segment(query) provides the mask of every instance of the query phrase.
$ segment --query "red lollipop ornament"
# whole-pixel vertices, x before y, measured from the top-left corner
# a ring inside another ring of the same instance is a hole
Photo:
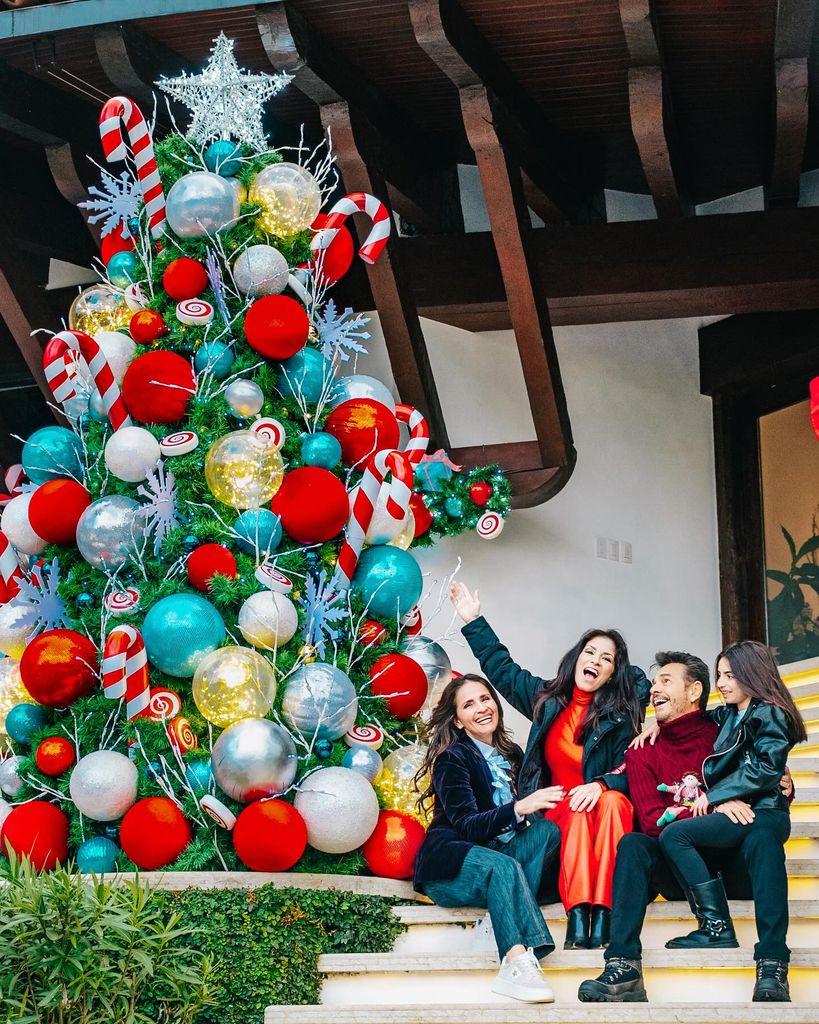
[[[178,354],[167,351],[152,351],[138,356],[129,366],[122,381],[122,396],[129,413],[142,423],[157,424],[172,423],[184,418],[190,399],[195,392],[195,376],[190,362]]]
[[[6,857],[10,848],[18,858],[27,858],[34,869],[38,871],[51,870],[68,858],[68,845],[69,823],[67,816],[59,807],[46,801],[34,800],[14,807],[5,819],[0,832],[0,847]]]
[[[197,297],[205,290],[208,284],[207,272],[205,266],[197,260],[187,257],[180,257],[169,263],[163,274],[163,287],[166,293],[177,302]]]
[[[409,718],[421,708],[428,695],[429,684],[425,672],[416,661],[404,654],[396,653],[385,655],[376,660],[370,670],[371,690],[373,694],[384,698],[388,710],[396,719],[403,720]]]
[[[228,548],[220,544],[210,543],[196,548],[188,557],[186,565],[189,579],[193,586],[202,591],[210,591],[213,578],[217,574],[233,580],[237,575],[237,564],[234,556]]]
[[[166,866],[174,861],[184,850],[193,838],[190,825],[175,802],[168,797],[149,797],[137,801],[125,814],[120,829],[120,842],[124,853],[140,868],[147,870],[155,870]]]
[[[337,536],[346,524],[349,514],[349,498],[343,483],[328,470],[318,467],[305,466],[291,471],[286,474],[279,490],[271,502],[271,510],[280,517],[283,528],[292,539],[305,544],[324,542]]]
[[[20,660],[20,672],[25,688],[37,702],[46,706],[58,708],[67,707],[79,698],[89,695],[96,688],[98,652],[93,643],[84,635],[70,629],[56,629],[43,632],[29,642]]]
[[[362,847],[362,853],[370,871],[381,878],[404,879],[412,876],[418,851],[427,832],[419,821],[410,815],[397,810],[381,810],[374,831]]]
[[[28,510],[29,523],[36,534],[49,543],[66,545],[75,543],[77,525],[82,514],[91,503],[91,495],[80,483],[71,479],[60,478],[44,482],[32,493]]]
[[[332,411],[325,422],[324,429],[338,440],[342,449],[342,458],[345,464],[351,466],[359,465],[376,451],[398,449],[400,434],[398,422],[392,411],[381,403],[369,398],[355,398],[343,402]]]
[[[308,338],[310,323],[305,309],[300,303],[288,296],[280,295],[269,295],[258,299],[252,304],[245,315],[244,332],[249,345],[257,352],[269,359],[284,360],[294,355],[304,347]]]
[[[254,871],[277,872],[287,871],[300,859],[307,845],[307,830],[305,822],[294,806],[282,800],[272,799],[252,803],[240,813],[233,830],[233,840],[237,855],[246,866]]]

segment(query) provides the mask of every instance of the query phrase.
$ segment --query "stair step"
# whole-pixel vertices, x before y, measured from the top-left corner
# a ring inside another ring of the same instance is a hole
[[[800,773],[819,773],[819,757],[798,756],[796,757],[791,756],[788,763],[791,772]]]
[[[819,1018],[819,1003],[762,1004],[752,1003],[715,1004],[711,1003],[653,1004],[618,1004],[532,1005],[509,1000],[501,1004],[378,1005],[270,1006],[265,1011],[265,1024],[814,1024]]]
[[[799,804],[814,804],[819,803],[819,787],[803,786],[797,785],[794,803]]]
[[[793,820],[791,823],[791,839],[805,838],[810,839],[819,839],[819,821],[805,821]]]

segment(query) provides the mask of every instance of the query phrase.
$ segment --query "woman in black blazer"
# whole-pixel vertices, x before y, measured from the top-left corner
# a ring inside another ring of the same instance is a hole
[[[546,870],[560,849],[559,828],[542,817],[528,821],[525,816],[553,808],[563,796],[561,787],[540,788],[523,799],[516,798],[516,780],[523,753],[504,728],[502,710],[494,688],[481,676],[467,675],[453,679],[445,688],[429,722],[429,747],[416,781],[430,780],[418,803],[423,807],[432,801],[434,815],[416,861],[414,885],[442,907],[483,906],[489,911],[501,960],[500,970],[491,990],[528,1002],[549,1002],[554,998],[537,962],[555,948],[539,908],[538,893]]]

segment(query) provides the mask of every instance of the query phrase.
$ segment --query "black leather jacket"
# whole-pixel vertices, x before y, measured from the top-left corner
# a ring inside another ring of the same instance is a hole
[[[786,715],[780,708],[754,699],[748,708],[737,727],[735,707],[724,706],[709,710],[705,714],[720,727],[713,753],[704,760],[702,770],[710,804],[715,805],[734,799],[743,800],[756,809],[788,810],[788,802],[780,789],[780,780],[785,771],[788,755],[794,744]]]

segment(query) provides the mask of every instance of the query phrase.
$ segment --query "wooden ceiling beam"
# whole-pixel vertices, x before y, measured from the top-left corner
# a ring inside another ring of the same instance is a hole
[[[600,219],[592,201],[591,189],[584,186],[584,162],[568,138],[561,137],[553,126],[549,124],[538,105],[524,90],[492,47],[471,21],[456,0],[409,0],[409,11],[416,39],[423,50],[458,89],[479,85],[486,88],[493,121],[498,127],[506,144],[512,146],[518,162],[530,180],[564,216],[573,220]]]
[[[816,0],[779,0],[777,7],[774,53],[775,122],[773,155],[766,198],[769,207],[794,206],[799,201],[800,181],[808,123],[808,62],[816,13]]]
[[[657,37],[648,0],[619,0],[619,11],[630,59],[628,74],[629,108],[632,133],[637,146],[647,183],[653,199],[658,218],[679,217],[686,213],[686,205],[681,199],[671,162],[669,140],[671,133],[670,104],[664,82],[664,69]]]
[[[430,234],[464,230],[457,174],[457,152],[447,139],[424,131],[415,123],[410,113],[394,105],[377,90],[362,71],[354,66],[290,3],[277,5],[256,8],[256,19],[262,43],[273,68],[294,75],[293,85],[320,107],[341,102],[348,103],[359,123],[366,118],[373,127],[373,145],[377,147],[377,159],[386,179],[392,205],[413,227]]]

